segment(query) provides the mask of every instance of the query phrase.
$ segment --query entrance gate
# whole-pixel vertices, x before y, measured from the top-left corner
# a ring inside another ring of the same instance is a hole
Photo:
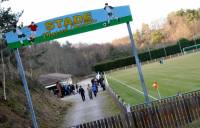
[[[128,24],[127,25],[128,31],[131,43],[132,51],[133,56],[135,56],[136,64],[137,66],[142,88],[144,93],[145,101],[148,105],[150,102],[144,80],[138,55],[135,45],[131,29],[129,22],[132,21],[132,17],[129,6],[124,6],[114,7],[110,6],[106,3],[104,8],[100,9],[87,11],[59,17],[37,23],[32,22],[29,26],[15,26],[14,30],[9,32],[5,34],[8,48],[15,49],[15,55],[17,62],[18,69],[23,83],[27,100],[30,110],[33,124],[34,128],[38,128],[38,124],[36,118],[28,86],[19,52],[18,48],[25,46],[42,43],[43,42],[68,36],[77,34],[94,30],[112,26],[124,23]]]

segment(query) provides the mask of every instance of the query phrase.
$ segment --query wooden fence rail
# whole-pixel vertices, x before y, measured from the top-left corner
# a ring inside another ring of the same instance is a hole
[[[68,128],[180,128],[198,119],[200,119],[200,90],[192,92],[191,92],[180,95],[167,98],[164,99],[151,102],[152,103],[148,105],[146,104],[142,104],[134,106],[131,107],[131,112],[126,113],[113,116],[95,121],[88,122],[86,123],[75,126],[74,126]]]

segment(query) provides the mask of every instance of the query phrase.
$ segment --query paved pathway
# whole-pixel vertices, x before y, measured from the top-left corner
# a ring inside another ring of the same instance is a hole
[[[97,97],[95,98],[94,96],[93,100],[90,100],[86,89],[88,83],[90,83],[91,79],[87,79],[85,80],[80,82],[79,85],[82,85],[85,90],[86,94],[86,100],[87,101],[83,102],[80,95],[78,94],[70,96],[68,96],[64,98],[62,98],[62,100],[67,102],[68,101],[73,102],[74,105],[69,109],[65,117],[64,118],[63,126],[62,127],[64,128],[78,124],[91,121],[96,120],[113,115],[120,113],[120,111],[118,107],[114,102],[112,98],[108,93],[107,91],[102,91],[100,87],[99,90],[99,92]]]

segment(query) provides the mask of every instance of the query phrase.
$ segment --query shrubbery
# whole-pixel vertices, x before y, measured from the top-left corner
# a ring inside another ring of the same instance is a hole
[[[151,59],[155,59],[163,57],[165,57],[165,53],[167,56],[176,54],[181,52],[181,48],[182,49],[189,46],[195,45],[195,41],[193,40],[190,41],[184,38],[182,38],[176,43],[178,44],[173,45],[163,48],[151,50],[149,54],[149,51],[142,53],[139,54],[139,58],[141,62],[144,62],[150,60],[150,53],[151,55]],[[94,71],[107,71],[113,69],[122,67],[130,65],[135,64],[135,58],[133,56],[129,56],[129,57],[117,59],[115,60],[102,63],[97,64],[92,67]],[[196,44],[200,44],[200,38],[199,38],[197,39],[196,40]],[[166,50],[166,54],[165,52]]]

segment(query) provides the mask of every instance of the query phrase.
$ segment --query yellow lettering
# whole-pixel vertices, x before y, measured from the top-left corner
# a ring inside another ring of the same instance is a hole
[[[74,24],[77,25],[81,24],[82,22],[82,16],[81,15],[77,15],[73,17],[74,21]]]
[[[92,16],[90,12],[85,13],[83,14],[84,24],[89,24],[93,22],[93,20]]]
[[[64,20],[60,19],[55,20],[56,23],[58,28],[61,28],[62,26],[62,21]]]
[[[66,32],[69,29],[80,27],[84,25],[90,24],[96,22],[93,18],[91,13],[89,12],[85,12],[87,13],[83,13],[82,15],[77,15],[73,16],[73,19],[72,19],[68,17],[67,17],[63,19],[57,19],[53,21],[55,22],[50,21],[46,22],[45,25],[46,29],[50,31],[54,29],[57,25],[57,28],[62,28],[64,23],[65,28]]]
[[[65,18],[64,23],[65,28],[66,27],[67,30],[68,26],[69,24],[72,28],[72,20],[69,18]]]
[[[49,30],[49,31],[54,29],[54,24],[50,21],[49,21],[45,23],[46,29]]]

